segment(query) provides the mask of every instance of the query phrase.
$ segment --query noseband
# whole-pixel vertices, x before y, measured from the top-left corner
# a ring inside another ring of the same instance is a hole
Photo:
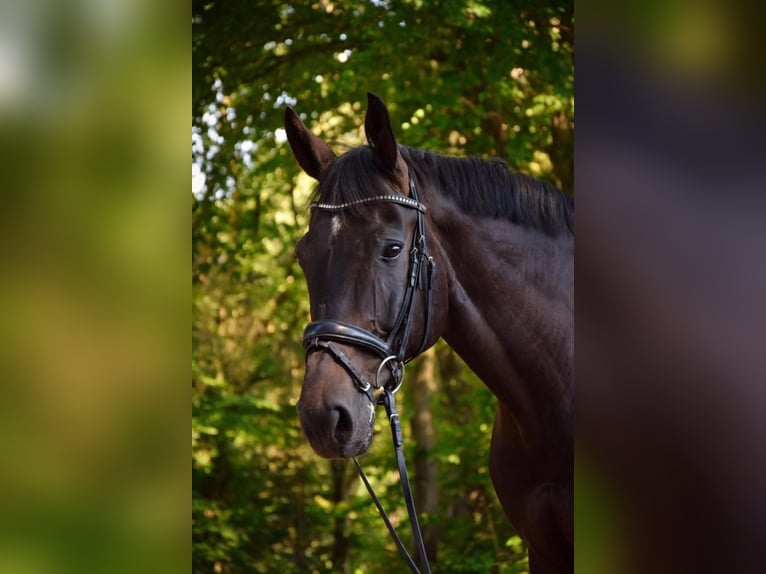
[[[356,205],[378,202],[394,203],[416,211],[417,218],[411,247],[407,280],[402,304],[393,327],[384,339],[361,327],[338,320],[323,320],[309,323],[303,332],[303,344],[308,354],[318,351],[325,351],[348,372],[360,391],[368,397],[372,406],[371,418],[376,404],[383,404],[388,415],[403,492],[414,536],[416,548],[424,574],[430,574],[430,569],[413,499],[402,449],[403,437],[398,414],[395,406],[394,395],[403,382],[404,365],[424,351],[430,338],[432,280],[435,264],[427,249],[424,216],[427,207],[420,203],[414,180],[409,177],[410,197],[399,195],[382,195],[340,204],[312,203],[312,208],[328,211],[341,211]],[[378,356],[381,360],[372,383],[333,342],[355,346]],[[417,574],[421,572],[403,544],[372,488],[357,459],[353,458],[361,477],[394,541],[413,572]],[[422,339],[416,351],[410,355],[406,355],[414,316],[414,295],[417,290],[424,290],[424,326]],[[389,382],[382,388],[378,383],[380,373],[385,366],[392,372]]]
[[[348,358],[333,342],[355,346],[376,354],[381,360],[378,376],[384,365],[391,371],[391,380],[386,388],[396,393],[403,380],[403,366],[421,353],[427,346],[430,334],[431,310],[431,292],[434,261],[428,252],[426,244],[424,214],[427,208],[420,202],[414,180],[410,177],[410,197],[399,195],[387,195],[365,198],[343,204],[311,203],[312,208],[328,211],[341,211],[356,205],[378,202],[394,203],[416,211],[417,217],[410,253],[408,276],[402,304],[392,329],[384,339],[361,327],[337,320],[312,321],[305,329],[303,335],[303,344],[308,353],[316,351],[326,351],[350,374],[360,391],[368,395],[373,403],[378,403],[372,392],[380,388],[377,379],[372,383],[352,364]],[[411,332],[414,314],[414,295],[417,290],[425,290],[424,310],[425,318],[422,340],[416,351],[409,356],[405,356]]]

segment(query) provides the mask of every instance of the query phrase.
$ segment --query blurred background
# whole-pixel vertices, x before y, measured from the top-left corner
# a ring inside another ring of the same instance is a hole
[[[0,307],[0,572],[11,574],[105,572],[177,572],[188,554],[188,260],[188,100],[191,83],[186,12],[173,5],[128,0],[18,1],[0,1]]]
[[[573,13],[572,3],[372,0],[360,1],[193,3],[192,196],[193,238],[193,572],[318,572],[385,573],[406,570],[351,461],[327,461],[314,454],[301,433],[295,408],[302,380],[304,355],[300,335],[310,316],[305,280],[294,256],[294,244],[306,232],[313,181],[300,171],[284,138],[284,107],[292,104],[310,128],[338,151],[361,144],[367,91],[374,91],[386,101],[399,143],[454,155],[497,156],[513,168],[540,177],[572,193],[574,120]],[[400,400],[408,458],[434,572],[527,572],[526,551],[501,511],[488,477],[487,460],[495,400],[446,345],[439,345],[409,367]],[[406,541],[410,533],[386,423],[376,423],[376,441],[362,463]]]

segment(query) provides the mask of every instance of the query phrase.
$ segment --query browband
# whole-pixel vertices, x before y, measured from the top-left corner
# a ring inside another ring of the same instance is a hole
[[[310,204],[310,208],[315,208],[323,210],[336,211],[344,210],[352,206],[375,202],[393,202],[419,211],[424,214],[426,210],[426,206],[414,199],[401,195],[395,195],[386,195],[363,198],[349,202],[345,202],[340,204],[332,204],[316,202]]]

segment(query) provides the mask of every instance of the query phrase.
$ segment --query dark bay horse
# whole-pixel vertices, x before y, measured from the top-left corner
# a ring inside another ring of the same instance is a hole
[[[372,441],[375,391],[399,381],[399,367],[443,337],[494,394],[498,402],[490,449],[490,476],[505,513],[528,547],[531,574],[573,572],[573,425],[574,369],[573,289],[574,201],[552,186],[508,169],[502,161],[450,157],[397,145],[386,106],[375,94],[369,94],[364,127],[369,144],[336,156],[326,143],[311,133],[291,108],[286,111],[286,134],[299,166],[319,182],[308,231],[295,248],[308,282],[312,321],[304,337],[308,350],[305,379],[298,405],[301,426],[313,449],[324,458],[351,457],[363,453]]]

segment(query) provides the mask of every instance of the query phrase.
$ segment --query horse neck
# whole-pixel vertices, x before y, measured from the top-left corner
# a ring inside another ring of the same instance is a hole
[[[561,420],[571,419],[571,412],[551,412],[551,405],[559,405],[565,411],[570,408],[573,390],[573,237],[567,234],[554,237],[501,220],[473,217],[447,210],[433,217],[438,222],[435,241],[442,265],[446,265],[449,306],[443,332],[444,338],[514,416],[518,424],[531,429],[551,425],[551,415]]]

